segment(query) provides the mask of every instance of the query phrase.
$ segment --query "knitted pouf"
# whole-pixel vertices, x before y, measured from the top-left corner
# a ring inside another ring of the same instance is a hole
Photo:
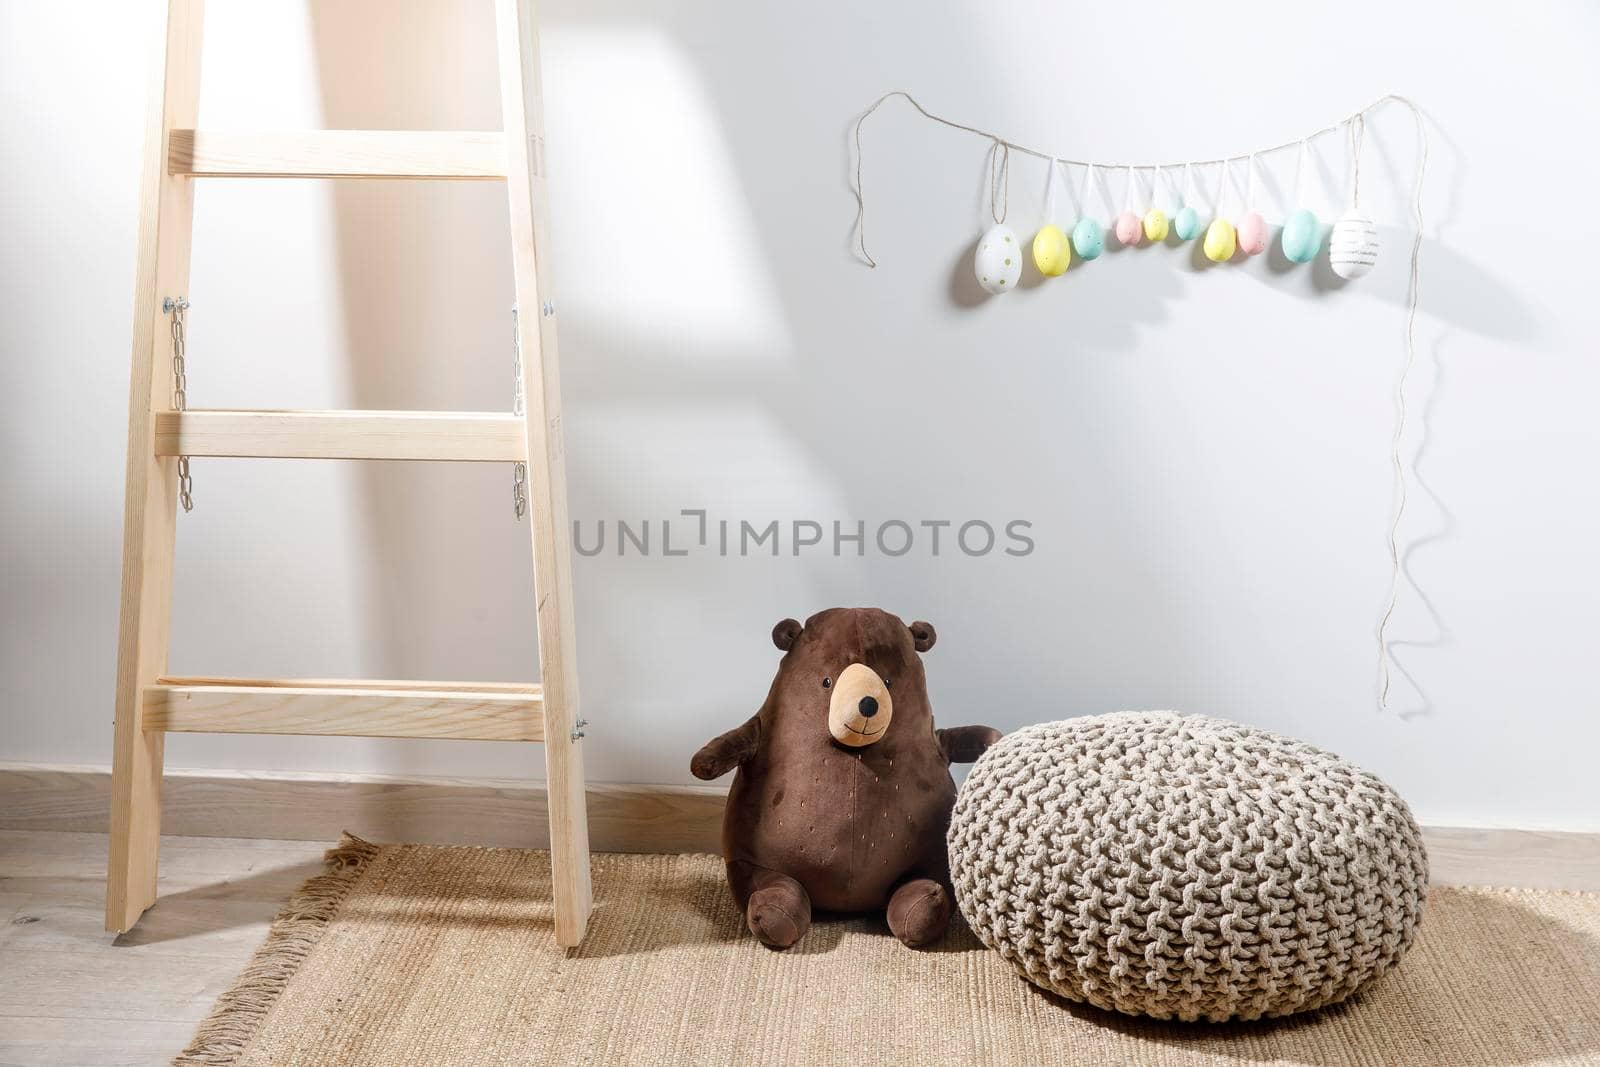
[[[1285,1015],[1338,1002],[1396,963],[1415,938],[1429,872],[1420,832],[1402,798],[1376,777],[1310,745],[1226,721],[1167,712],[1125,712],[1033,726],[1007,736],[980,758],[959,793],[948,835],[952,878],[960,910],[973,930],[1030,981],[1064,997],[1132,1015],[1214,1021]]]

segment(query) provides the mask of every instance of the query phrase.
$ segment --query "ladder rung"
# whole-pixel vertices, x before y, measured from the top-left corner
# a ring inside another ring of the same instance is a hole
[[[154,731],[325,735],[531,741],[543,741],[542,691],[537,683],[487,691],[469,684],[435,683],[327,681],[311,686],[250,680],[163,678],[143,691],[144,729]]]
[[[194,177],[293,178],[367,178],[465,180],[504,180],[507,166],[504,134],[497,132],[317,130],[289,132],[239,132],[177,129],[170,130],[168,168],[170,174]]]
[[[344,689],[354,686],[362,689],[381,690],[411,690],[503,694],[536,694],[541,692],[537,683],[446,681],[392,680],[276,679],[243,678],[228,676],[158,677],[157,684],[165,685],[250,687],[277,689],[281,688]]]
[[[155,453],[159,456],[187,456],[521,462],[526,458],[523,416],[483,412],[322,411],[234,411],[192,410],[155,413]]]

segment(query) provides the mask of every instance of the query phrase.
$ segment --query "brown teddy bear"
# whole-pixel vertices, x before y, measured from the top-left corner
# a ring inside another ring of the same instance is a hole
[[[801,623],[786,618],[773,627],[773,643],[785,653],[765,703],[752,719],[706,744],[691,760],[692,774],[707,781],[737,768],[725,812],[722,842],[729,884],[753,934],[768,946],[787,949],[809,929],[812,907],[841,913],[886,910],[889,927],[908,946],[924,946],[943,935],[953,910],[945,836],[956,794],[949,764],[973,761],[1001,736],[988,726],[935,729],[920,655],[935,645],[935,628],[923,621],[910,624],[878,609],[830,609]]]

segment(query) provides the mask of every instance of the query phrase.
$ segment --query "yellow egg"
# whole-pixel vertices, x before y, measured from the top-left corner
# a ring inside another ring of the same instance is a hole
[[[1236,232],[1234,227],[1228,220],[1219,218],[1212,222],[1207,230],[1203,245],[1204,254],[1213,262],[1222,263],[1232,258],[1236,249]]]
[[[1169,222],[1166,214],[1160,208],[1151,208],[1145,214],[1142,222],[1144,234],[1150,242],[1155,243],[1163,241],[1169,233]]]
[[[1070,262],[1071,252],[1065,233],[1058,227],[1049,223],[1038,231],[1032,243],[1032,255],[1036,266],[1042,275],[1049,277],[1059,276],[1066,270]]]

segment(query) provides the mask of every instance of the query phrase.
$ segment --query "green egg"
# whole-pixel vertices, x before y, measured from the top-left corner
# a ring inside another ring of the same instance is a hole
[[[1172,228],[1180,240],[1186,241],[1194,239],[1203,230],[1203,223],[1197,211],[1192,207],[1184,206],[1176,214],[1173,219]]]
[[[1104,235],[1102,225],[1094,218],[1083,218],[1077,222],[1073,229],[1071,237],[1073,249],[1081,259],[1086,261],[1094,259],[1100,255],[1104,246]]]
[[[1299,209],[1291,214],[1284,222],[1281,238],[1281,244],[1285,257],[1295,263],[1305,263],[1314,259],[1320,249],[1322,237],[1321,227],[1314,213],[1306,209]]]

